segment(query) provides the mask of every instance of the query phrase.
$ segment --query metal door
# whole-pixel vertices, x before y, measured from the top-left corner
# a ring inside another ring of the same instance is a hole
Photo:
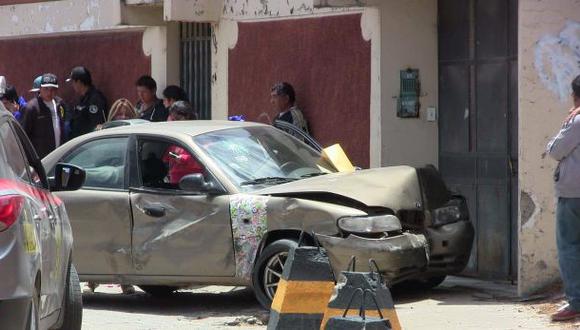
[[[517,0],[438,0],[439,22],[439,105],[440,109],[439,132],[439,161],[441,172],[451,188],[467,196],[473,223],[476,229],[474,248],[466,272],[484,277],[503,279],[516,277],[516,243],[517,199],[514,194],[517,188]]]
[[[211,47],[212,29],[210,23],[180,23],[181,52],[181,63],[180,74],[181,86],[186,92],[192,105],[199,115],[201,119],[211,119]]]

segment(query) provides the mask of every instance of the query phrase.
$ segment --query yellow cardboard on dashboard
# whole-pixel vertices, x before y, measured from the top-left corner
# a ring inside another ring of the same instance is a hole
[[[322,157],[332,164],[339,172],[354,172],[355,168],[350,161],[346,154],[342,148],[338,143],[323,149],[322,153]]]

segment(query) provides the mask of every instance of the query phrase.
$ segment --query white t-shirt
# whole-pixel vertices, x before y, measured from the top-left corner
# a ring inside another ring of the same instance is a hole
[[[56,103],[54,99],[50,101],[49,102],[45,101],[44,102],[51,112],[52,121],[53,125],[53,129],[55,138],[55,146],[59,148],[61,137],[60,121],[59,119],[56,107]]]

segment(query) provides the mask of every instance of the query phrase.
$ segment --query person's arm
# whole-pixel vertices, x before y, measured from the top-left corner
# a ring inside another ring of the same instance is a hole
[[[36,111],[31,107],[29,102],[29,104],[20,111],[22,111],[21,116],[22,116],[21,121],[21,125],[28,137],[30,138],[32,133],[34,130],[34,123],[36,115]]]
[[[552,138],[547,147],[547,151],[550,156],[556,160],[559,161],[563,159],[569,155],[576,148],[580,145],[580,117],[575,117],[574,120],[564,126],[555,137]]]

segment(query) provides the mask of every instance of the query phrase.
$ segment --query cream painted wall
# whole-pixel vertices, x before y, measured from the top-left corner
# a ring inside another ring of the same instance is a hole
[[[16,37],[24,35],[52,33],[60,33],[108,29],[120,25],[122,21],[121,9],[122,5],[120,0],[64,0],[14,5],[0,6],[0,17],[4,17],[0,22],[0,37]]]
[[[556,162],[545,156],[545,148],[550,137],[557,133],[562,121],[572,104],[569,98],[570,83],[574,76],[580,73],[579,63],[580,59],[580,0],[520,0],[519,7],[519,148],[520,197],[519,270],[518,288],[521,295],[528,295],[559,279],[555,241],[555,219],[554,210],[555,202],[552,175]]]
[[[429,0],[389,0],[380,2],[381,28],[381,104],[382,166],[404,164],[416,166],[422,166],[429,163],[438,165],[438,129],[437,122],[426,122],[426,108],[432,106],[437,107],[438,62],[437,45],[437,1]],[[419,69],[421,85],[421,92],[424,96],[420,98],[421,106],[419,119],[401,119],[396,117],[396,107],[397,101],[394,97],[398,95],[400,86],[399,71],[408,67]]]

